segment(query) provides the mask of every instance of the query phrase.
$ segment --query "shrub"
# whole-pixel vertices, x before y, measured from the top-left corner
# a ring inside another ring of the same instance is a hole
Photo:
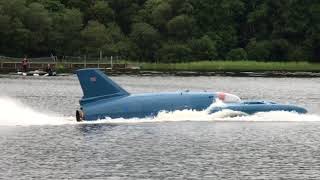
[[[247,60],[247,52],[242,48],[235,48],[237,49],[232,49],[227,55],[227,60]]]
[[[215,43],[211,40],[209,36],[206,35],[199,39],[196,39],[192,40],[189,42],[189,46],[191,49],[193,54],[193,58],[197,60],[212,60],[216,58],[218,53],[217,52],[215,45]]]
[[[191,49],[186,46],[187,45],[177,44],[165,44],[158,52],[158,59],[162,60],[162,62],[171,62],[169,63],[176,62],[181,62],[191,60]]]
[[[270,58],[271,50],[270,52],[271,47],[271,43],[268,41],[264,41],[256,42],[255,40],[251,40],[251,42],[247,45],[246,49],[248,54],[248,59],[251,60],[269,60]]]

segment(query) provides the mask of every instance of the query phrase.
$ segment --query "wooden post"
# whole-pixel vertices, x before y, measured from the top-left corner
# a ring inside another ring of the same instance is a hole
[[[102,50],[100,50],[99,55],[100,56],[99,59],[98,64],[98,68],[100,68],[100,63],[102,59]]]
[[[110,61],[111,65],[111,69],[113,69],[113,57],[112,55]]]

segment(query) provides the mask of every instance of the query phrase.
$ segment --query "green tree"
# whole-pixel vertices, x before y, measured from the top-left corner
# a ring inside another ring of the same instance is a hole
[[[227,60],[247,60],[247,52],[242,48],[235,48],[237,49],[232,49],[227,55]]]
[[[106,27],[102,24],[96,21],[89,21],[87,26],[81,31],[81,35],[85,43],[84,45],[84,49],[86,52],[88,54],[98,55],[99,52],[103,47],[107,41],[107,35],[106,37],[107,31]]]
[[[78,0],[60,0],[61,2],[69,8],[72,9],[72,8],[79,9],[80,9],[82,13],[87,14],[88,9],[90,6],[92,1]]]
[[[27,50],[29,37],[31,32],[27,29],[23,23],[23,19],[24,15],[28,10],[27,6],[25,1],[21,0],[4,0],[0,2],[0,39],[1,37],[0,46],[1,54],[9,55],[14,56],[18,55],[23,55]]]
[[[9,16],[13,18],[15,18],[22,19],[25,15],[28,10],[25,0],[2,0],[0,3],[1,9],[0,7],[1,14],[4,14]]]
[[[49,16],[48,12],[44,7],[42,4],[36,3],[30,3],[29,8],[24,17],[24,23],[27,29],[31,31],[29,40],[28,45],[26,48],[31,52],[39,53],[43,52],[48,51],[47,47],[46,42],[48,42],[48,33],[51,27],[51,19]]]
[[[114,12],[109,6],[108,2],[104,1],[96,1],[92,8],[91,6],[90,13],[93,19],[97,20],[101,23],[105,25],[107,25],[109,23],[114,21]]]
[[[136,60],[139,59],[137,52],[137,46],[131,41],[127,38],[122,39],[124,40],[118,41],[115,45],[115,49],[116,49],[113,55],[118,55],[126,59]]]
[[[146,59],[150,60],[154,60],[155,56],[155,51],[158,47],[159,46],[158,41],[160,37],[158,32],[154,27],[149,24],[145,23],[135,23],[137,24],[133,24],[132,31],[130,35],[130,39],[134,42],[139,49],[138,50],[138,56],[139,60],[146,60]]]
[[[251,60],[255,60],[260,61],[270,60],[271,51],[270,51],[272,46],[271,42],[267,41],[263,41],[257,42],[253,39],[254,40],[251,40],[249,44],[248,44],[246,48],[248,55],[248,59]]]
[[[211,40],[209,36],[206,35],[199,39],[194,39],[189,42],[189,46],[192,51],[192,57],[197,60],[212,60],[216,58],[217,56],[217,51],[215,45],[215,43]]]
[[[130,34],[132,25],[133,21],[134,23],[134,18],[136,13],[139,12],[140,7],[139,4],[141,2],[134,0],[109,0],[109,4],[114,11],[115,13],[115,19],[117,24],[121,27],[123,33],[124,32],[126,34]]]
[[[311,4],[308,10],[308,11],[310,14],[310,25],[308,28],[306,35],[307,36],[305,42],[307,48],[309,53],[311,56],[311,60],[314,62],[320,62],[320,6],[319,2],[315,2]]]
[[[290,48],[288,52],[288,60],[297,61],[307,61],[311,59],[311,58],[307,51],[305,47],[298,46],[294,46]]]
[[[80,33],[82,29],[83,24],[82,21],[82,13],[77,9],[64,9],[63,11],[56,13],[52,15],[53,23],[52,28],[49,34],[49,39],[50,51],[56,54],[61,55],[79,55],[80,53],[81,48],[82,44],[81,35]]]
[[[109,56],[113,56],[122,54],[121,50],[122,51],[128,51],[127,46],[126,47],[123,43],[125,40],[124,34],[122,32],[120,28],[117,24],[111,23],[112,24],[108,24],[106,34],[105,33],[106,38],[106,42],[102,49],[104,54]],[[124,52],[125,55],[128,52]],[[122,47],[123,46],[125,47]]]
[[[39,3],[41,3],[45,8],[46,9],[50,12],[57,12],[61,11],[65,9],[65,7],[60,1],[56,0],[40,0]]]
[[[78,0],[0,0],[0,54],[14,56],[19,56],[26,54],[33,56],[47,55],[52,52],[58,55],[79,55],[84,52],[98,54],[101,49],[105,55],[120,54],[131,59],[144,60],[153,60],[157,59],[174,61],[208,59],[244,59],[246,50],[248,59],[253,60],[273,61],[305,60],[320,62],[320,5],[318,0],[303,1],[299,0],[181,0],[94,0],[90,1]]]
[[[191,4],[189,0],[168,0],[168,2],[174,11],[174,15],[179,15],[183,14],[188,15],[192,15],[194,9],[192,4]]]
[[[152,23],[158,28],[163,31],[167,28],[165,27],[167,22],[172,16],[172,11],[171,7],[168,3],[164,2],[163,2],[153,9],[151,14],[152,18]]]
[[[236,31],[230,26],[228,30],[226,27],[226,29],[222,31],[208,32],[209,37],[215,42],[217,51],[218,53],[218,58],[221,59],[225,59],[227,53],[233,48],[237,47],[238,39],[238,37]]]
[[[158,51],[157,55],[157,59],[160,59],[162,63],[163,62],[167,62],[169,63],[182,62],[189,61],[192,59],[191,52],[192,52],[190,48],[186,45],[185,44],[181,44],[167,43],[169,44],[164,44]]]
[[[192,32],[194,24],[194,19],[193,21],[192,17],[185,15],[179,15],[170,20],[167,25],[168,31],[169,34],[176,39],[180,40],[184,40],[188,39],[188,37],[192,36]]]
[[[270,59],[276,61],[281,61],[288,60],[288,58],[289,44],[287,40],[283,39],[276,39],[271,41],[271,50]]]

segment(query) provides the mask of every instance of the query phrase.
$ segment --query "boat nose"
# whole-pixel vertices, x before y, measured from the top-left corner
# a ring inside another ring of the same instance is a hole
[[[301,113],[307,113],[308,112],[305,108],[301,108]]]
[[[297,112],[298,113],[304,114],[308,112],[305,108],[299,107],[297,106],[293,106],[293,110]]]

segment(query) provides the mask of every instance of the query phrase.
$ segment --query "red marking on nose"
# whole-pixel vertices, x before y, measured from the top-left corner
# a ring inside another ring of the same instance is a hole
[[[225,100],[225,95],[226,97],[225,93],[219,93],[218,96],[219,99],[223,101]]]

